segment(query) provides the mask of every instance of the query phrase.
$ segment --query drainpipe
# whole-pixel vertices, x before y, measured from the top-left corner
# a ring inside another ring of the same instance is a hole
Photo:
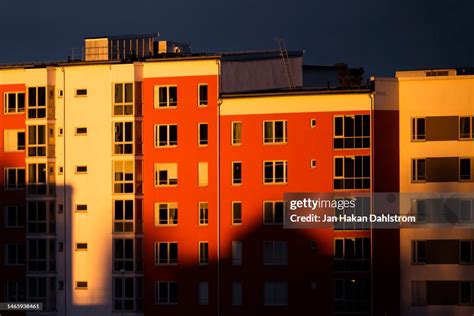
[[[64,274],[63,279],[64,287],[63,285],[64,297],[64,315],[67,316],[67,295],[68,291],[67,272],[67,252],[68,248],[67,237],[67,205],[66,200],[67,196],[66,175],[67,170],[66,165],[66,123],[65,125],[66,117],[66,75],[65,68],[62,66],[63,80],[63,127],[62,125],[63,131],[63,225],[64,243],[63,247],[64,259]]]
[[[219,96],[220,92],[221,84],[221,61],[217,59],[218,71],[218,82],[216,92],[217,96],[217,128],[216,126],[217,132],[217,191],[217,316],[220,316],[220,149],[220,108],[222,101]]]
[[[373,122],[374,122],[374,99],[375,91],[371,91],[369,95],[370,99],[370,123],[371,133],[370,147],[371,175],[370,179],[371,183],[370,182],[371,192],[371,204],[370,202],[371,210],[371,214],[375,213],[374,212],[374,202],[373,198],[374,194],[374,165],[373,144],[374,144],[373,140],[375,137]],[[371,264],[370,275],[371,293],[370,291],[371,302],[370,315],[374,315],[374,294],[373,296],[374,289],[373,256],[374,256],[373,251],[373,225],[374,224],[370,223],[371,227],[370,232]]]

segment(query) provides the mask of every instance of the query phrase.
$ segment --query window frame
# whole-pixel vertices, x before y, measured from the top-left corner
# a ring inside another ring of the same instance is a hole
[[[205,147],[209,146],[209,126],[208,122],[199,122],[198,125],[198,147]],[[201,132],[201,126],[206,126],[207,134],[207,135],[206,139],[202,139]]]
[[[113,121],[113,127],[112,149],[113,155],[135,155],[135,125],[133,121]],[[131,141],[126,139],[126,128],[127,124],[131,124],[132,137]],[[117,124],[121,125],[122,140],[117,140]],[[131,152],[127,151],[128,146],[130,146]],[[121,150],[117,150],[117,148],[121,148]]]
[[[5,168],[4,169],[4,190],[6,191],[10,191],[25,190],[26,188],[27,183],[26,178],[26,168],[24,167],[7,167]],[[10,187],[9,184],[10,180],[8,174],[10,170],[14,170],[15,172],[15,183],[14,187]],[[19,182],[19,171],[20,171],[23,170],[23,183]]]
[[[25,113],[27,106],[27,96],[26,91],[5,91],[4,94],[4,101],[3,114],[6,115],[20,115],[25,114]],[[9,105],[9,95],[11,94],[15,94],[15,111],[11,112],[8,111]],[[23,93],[23,110],[21,111],[19,107],[19,95]]]
[[[242,220],[243,216],[242,211],[243,213],[242,201],[232,201],[231,204],[231,225],[234,226],[238,225],[242,225]],[[235,205],[240,205],[240,218],[236,218],[235,215]]]
[[[135,233],[136,210],[135,199],[113,199],[113,211],[112,215],[113,227],[113,233]],[[132,220],[126,218],[127,210],[127,202],[131,202],[132,208]],[[116,219],[117,203],[122,204],[122,219]],[[131,224],[132,229],[130,231],[126,229],[127,224]],[[116,225],[120,225],[124,228],[120,229],[115,229],[119,226]]]
[[[266,266],[288,266],[288,241],[284,240],[264,240],[262,244],[263,245],[262,249],[263,265]],[[278,246],[283,246],[283,254],[282,261],[279,261],[277,256],[278,252]],[[270,261],[266,255],[268,250],[266,247],[271,245],[271,256]]]
[[[411,182],[414,183],[425,183],[426,181],[426,158],[412,158],[411,161]],[[419,162],[423,161],[424,163],[424,170],[423,172],[424,176],[420,176],[418,173],[419,169],[418,162],[421,161]]]
[[[241,146],[242,144],[242,121],[232,121],[231,124],[231,145],[234,146]],[[235,138],[236,128],[237,125],[240,126],[240,138]]]
[[[198,244],[198,262],[199,266],[205,266],[209,265],[209,242],[207,241],[199,241]]]
[[[3,152],[6,153],[12,153],[25,152],[26,150],[27,143],[26,136],[26,130],[24,129],[4,129],[4,135]],[[16,149],[10,150],[11,144],[9,144],[10,133],[14,133],[16,141],[16,145],[12,146]],[[22,147],[19,143],[19,136],[22,132],[23,134],[23,141],[24,143]]]
[[[232,172],[231,176],[231,181],[233,186],[241,186],[243,183],[242,165],[242,161],[232,161],[231,164],[231,172]],[[235,175],[235,167],[236,165],[240,165],[240,178],[236,178]]]
[[[470,141],[474,140],[474,116],[459,116],[458,126],[458,140],[463,141]],[[461,120],[467,118],[469,121],[469,133],[468,137],[461,137]]]
[[[135,116],[135,82],[113,82],[112,85],[112,96],[113,94],[112,103],[112,117],[120,117]],[[132,84],[132,102],[126,102],[126,86]],[[116,102],[116,85],[122,85],[121,89],[122,91],[122,102]],[[131,106],[131,113],[126,113],[126,108]],[[120,108],[122,109],[119,114],[116,114],[116,108]]]
[[[88,95],[88,89],[86,88],[77,88],[76,90],[75,88],[75,92],[74,96],[77,97],[87,97]]]
[[[458,178],[459,182],[470,182],[474,180],[474,175],[473,177],[474,172],[472,167],[474,166],[474,158],[470,157],[459,157],[459,171]],[[463,174],[461,172],[461,161],[463,160],[468,160],[469,162],[469,172],[470,170],[469,178],[467,179],[462,178],[463,176]]]
[[[157,266],[175,266],[179,265],[179,245],[178,241],[158,241],[154,242],[154,265]],[[160,246],[162,245],[166,245],[166,252],[164,262],[162,262],[161,256],[160,258],[161,253]],[[171,255],[171,245],[176,245],[176,258],[172,258]]]
[[[359,155],[335,156],[333,158],[333,187],[334,191],[347,191],[362,190],[366,191],[371,189],[372,183],[372,160],[370,155],[363,154]],[[353,176],[346,176],[346,169],[345,167],[346,159],[350,159],[354,161],[353,163],[354,169]],[[365,158],[369,160],[369,176],[364,176],[364,162]],[[337,175],[337,163],[338,159],[342,159],[342,175]],[[362,176],[356,176],[357,162],[358,158],[360,158],[359,162],[361,166],[362,170],[360,172]],[[351,188],[346,187],[346,180],[353,180],[353,187]],[[336,188],[336,180],[342,180],[343,188]],[[362,183],[362,187],[358,187],[356,184],[358,179]],[[368,180],[369,182],[368,187],[364,187],[364,182]]]
[[[178,202],[155,202],[154,205],[154,215],[155,219],[154,224],[155,227],[170,226],[178,226],[179,220],[179,213]],[[161,223],[161,216],[162,206],[166,206],[166,212],[167,216],[166,223]],[[174,210],[175,214],[175,219],[171,218],[171,214]],[[174,208],[171,206],[175,206]],[[176,221],[176,223],[173,222]]]
[[[135,272],[137,268],[136,262],[137,250],[136,243],[137,239],[135,238],[115,237],[115,235],[112,239],[112,272],[119,272],[122,270],[126,272]],[[122,247],[121,252],[122,256],[117,258],[117,243],[118,241],[122,243],[121,246]],[[127,245],[131,244],[132,258],[126,256],[127,252]],[[117,269],[116,266],[121,265],[123,269]],[[131,262],[131,268],[127,268],[127,263],[130,264]]]
[[[179,301],[179,293],[178,282],[174,281],[157,281],[155,282],[154,291],[155,289],[154,298],[154,304],[157,305],[177,305]],[[161,301],[160,303],[160,284],[166,284],[167,286],[167,297],[165,302]],[[170,288],[172,284],[175,286],[176,297],[175,298],[171,297],[171,290]]]
[[[172,162],[161,162],[157,163],[154,163],[154,186],[155,188],[166,187],[174,187],[178,186],[178,178],[179,180],[178,171],[178,163]],[[169,173],[172,173],[168,168],[164,169],[160,169],[160,165],[166,165],[166,167],[173,166],[173,170],[175,166],[176,175],[176,179],[170,179]],[[160,184],[160,172],[162,171],[166,171],[167,173],[166,180],[166,184]]]
[[[199,226],[208,226],[209,222],[209,204],[208,202],[200,201],[202,202],[198,202],[198,216]],[[205,214],[205,216],[201,216],[203,215],[202,210],[206,209],[204,210],[206,210],[204,214]],[[206,205],[206,207],[205,208],[201,207],[203,206]]]
[[[422,142],[426,141],[426,117],[413,117],[410,119],[411,125],[411,141],[414,142]],[[420,134],[419,136],[418,132],[418,120],[422,120],[424,121],[423,126],[424,124],[424,134]],[[422,138],[420,138],[420,135],[421,135]]]
[[[27,87],[27,92],[25,101],[27,112],[26,111],[27,117],[27,119],[36,119],[47,118],[48,114],[47,112],[48,106],[48,99],[47,95],[48,91],[46,86],[35,86],[33,87]],[[35,89],[35,104],[34,106],[30,105],[29,98],[30,100],[30,89]],[[40,98],[39,97],[39,89],[44,89],[44,97],[45,95],[44,105],[39,105]],[[30,116],[30,111],[34,111],[35,115]],[[42,115],[42,111],[44,111],[44,115]]]
[[[288,143],[288,121],[286,120],[264,120],[262,123],[262,134],[263,144],[266,145],[283,145]],[[276,133],[276,129],[275,127],[276,123],[283,123],[283,132],[282,141],[277,141]],[[272,134],[271,141],[269,141],[266,137],[266,125],[267,123],[271,123],[272,130]]]
[[[4,223],[3,228],[10,229],[21,228],[25,227],[26,221],[26,206],[22,205],[5,205],[3,209],[4,209]],[[14,219],[15,225],[9,225],[10,219],[10,211],[14,209],[13,213],[15,214],[15,221]],[[22,213],[23,211],[23,215],[19,215]]]
[[[171,84],[165,85],[167,84],[163,85],[155,85],[154,88],[154,104],[153,108],[156,109],[174,109],[178,108],[179,102],[178,85],[176,84]],[[163,89],[161,88],[166,88],[166,101],[160,101],[160,89]],[[176,88],[176,100],[171,101],[170,98],[170,88]],[[160,104],[163,104],[166,103],[166,104],[167,105],[163,106]]]
[[[426,253],[427,251],[427,245],[426,240],[412,240],[411,245],[411,250],[412,254],[411,257],[411,261],[412,265],[426,265],[427,263]],[[423,257],[419,255],[418,250],[420,246],[419,245],[419,244],[423,244],[424,248],[425,256]]]
[[[285,201],[281,200],[264,200],[263,203],[263,219],[262,221],[264,226],[282,226],[284,223],[284,215],[285,211],[284,209],[285,205]],[[281,203],[283,204],[283,208],[282,219],[281,223],[276,221],[276,207],[275,207],[277,203]],[[272,221],[270,222],[266,221],[266,204],[268,204],[271,203],[272,207]]]
[[[372,130],[372,123],[370,114],[350,114],[346,115],[333,115],[333,150],[357,150],[370,149],[372,144],[371,136]],[[353,120],[352,132],[353,136],[346,136],[346,118],[349,118]],[[361,135],[356,137],[356,123],[357,117],[361,117]],[[336,122],[338,119],[342,119],[342,134],[337,136],[336,132]],[[364,135],[364,118],[368,116],[369,131],[369,135]],[[350,140],[348,139],[353,139],[353,146],[346,146],[345,140]],[[336,146],[336,140],[342,140],[342,147]],[[361,146],[356,146],[356,140],[361,140]],[[365,140],[368,140],[368,146],[363,145]],[[315,126],[311,125],[312,128],[316,126],[316,122],[314,125]]]
[[[136,166],[134,160],[113,160],[113,168],[112,172],[113,172],[112,178],[113,190],[113,194],[134,194],[136,189],[135,190],[136,169],[135,171]],[[127,175],[131,174],[126,171],[128,163],[129,165],[131,162],[132,168],[132,179],[127,179]],[[117,164],[121,164],[122,172],[116,172]],[[116,176],[121,174],[122,175],[121,179],[116,179]],[[132,188],[131,192],[128,188]],[[120,190],[115,190],[120,187]]]
[[[288,184],[288,160],[264,160],[263,163],[263,170],[262,174],[263,178],[263,184],[266,185],[284,185]],[[281,164],[282,162],[283,166],[283,181],[276,181],[277,177],[276,176],[276,171],[277,163]],[[267,179],[265,175],[265,170],[267,162],[272,164],[272,181],[267,181]]]
[[[154,148],[176,148],[178,145],[178,124],[174,123],[170,123],[172,124],[155,124],[154,127]],[[160,132],[160,127],[164,127],[162,126],[166,127],[166,144],[164,145],[160,145],[161,141],[160,140],[161,133]],[[176,140],[172,142],[170,135],[171,135],[170,130],[171,126],[175,126],[176,128]]]
[[[209,85],[206,83],[199,83],[198,86],[198,97],[197,99],[198,107],[202,107],[203,108],[208,106],[209,104]],[[206,98],[205,103],[202,103],[201,96],[201,87],[206,87]]]

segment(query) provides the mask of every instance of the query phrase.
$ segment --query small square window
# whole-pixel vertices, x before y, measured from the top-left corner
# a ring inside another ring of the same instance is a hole
[[[81,174],[83,174],[87,173],[87,166],[76,166],[76,173]]]
[[[87,135],[87,128],[85,127],[79,127],[75,129],[75,134],[78,135],[82,136]]]
[[[86,243],[76,243],[76,251],[87,251],[88,247],[88,244]]]
[[[78,289],[87,289],[88,287],[88,282],[86,281],[76,281],[76,285],[75,288]]]
[[[87,89],[76,89],[75,96],[78,97],[83,97],[87,96]]]
[[[76,212],[87,212],[88,209],[87,204],[77,204],[76,207]]]

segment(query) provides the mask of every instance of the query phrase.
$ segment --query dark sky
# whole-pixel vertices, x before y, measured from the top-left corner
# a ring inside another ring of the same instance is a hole
[[[283,34],[290,49],[305,49],[305,63],[325,65],[341,62],[364,67],[367,75],[391,75],[398,69],[461,66],[474,66],[474,0],[289,0],[233,0],[166,0],[86,0],[74,1],[44,0],[11,0],[2,2],[0,13],[0,63],[46,60],[66,60],[72,47],[82,47],[82,37],[110,34],[146,33],[159,32],[160,38],[191,43],[193,52],[234,50],[274,49],[278,47],[273,38]]]

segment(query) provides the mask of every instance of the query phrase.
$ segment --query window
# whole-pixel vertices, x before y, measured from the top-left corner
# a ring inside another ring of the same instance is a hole
[[[425,182],[426,180],[426,160],[424,159],[412,159],[412,182]]]
[[[356,199],[358,200],[354,208],[348,207],[342,209],[334,208],[334,213],[337,218],[341,216],[351,217],[354,216],[365,216],[368,218],[370,214],[370,197],[366,196],[361,196]],[[366,230],[370,229],[370,222],[339,221],[334,223],[334,230]],[[338,200],[338,198],[335,199]]]
[[[56,243],[55,239],[27,239],[27,251],[28,255],[27,262],[27,270],[30,272],[55,272],[56,254],[55,249]]]
[[[142,287],[143,287],[143,277],[113,277],[113,311],[142,311],[143,293]]]
[[[334,251],[335,269],[339,271],[364,271],[370,269],[370,238],[366,237],[356,237],[352,238],[336,238],[334,241]]]
[[[240,122],[232,122],[232,137],[231,141],[232,145],[238,145],[242,144],[242,123]]]
[[[232,184],[236,185],[237,184],[242,184],[242,163],[240,162],[232,162]]]
[[[133,83],[115,83],[114,86],[114,116],[134,115],[133,106]]]
[[[459,139],[464,140],[470,140],[474,139],[474,118],[472,115],[471,117],[467,116],[468,117],[460,117],[459,120]]]
[[[86,174],[87,172],[87,166],[76,166],[76,168],[75,173],[80,174]]]
[[[241,306],[242,304],[242,286],[241,282],[235,281],[233,282],[232,283],[232,306]]]
[[[198,95],[199,101],[199,106],[207,106],[208,104],[208,85],[206,84],[199,84],[198,87],[198,91],[199,97]]]
[[[471,240],[461,240],[459,243],[459,263],[462,264],[470,264],[474,263],[473,256],[473,246],[474,242]]]
[[[287,265],[288,260],[287,247],[287,241],[264,241],[263,246],[263,251],[264,265]]]
[[[370,156],[347,156],[345,157],[334,157],[334,189],[337,190],[360,189],[370,189]]]
[[[5,259],[5,265],[9,266],[16,265],[24,265],[25,263],[26,252],[25,249],[25,245],[15,244],[6,244],[5,247],[5,253],[4,251]]]
[[[412,241],[412,263],[415,264],[425,264],[426,262],[426,241]]]
[[[199,202],[199,225],[208,225],[208,202]]]
[[[283,183],[287,183],[288,171],[288,161],[264,161],[264,183],[267,184]]]
[[[242,264],[242,242],[240,241],[232,241],[232,265],[235,266],[241,266]]]
[[[474,215],[473,217],[474,205],[474,200],[464,199],[460,199],[459,202],[459,222],[462,223],[469,223],[473,221]]]
[[[155,186],[172,186],[178,184],[178,168],[177,163],[156,163],[154,166],[154,182]]]
[[[199,242],[199,264],[202,265],[207,265],[209,262],[209,249],[208,242]]]
[[[33,118],[46,118],[46,87],[28,87],[28,118],[32,119]]]
[[[268,225],[277,224],[283,224],[284,204],[284,202],[280,201],[265,201],[264,204],[264,224]]]
[[[155,283],[155,303],[158,304],[177,304],[178,302],[178,287],[177,282],[169,281],[161,281]]]
[[[87,89],[76,89],[75,92],[75,96],[78,97],[86,97],[87,95]]]
[[[56,311],[56,278],[52,277],[39,276],[33,277],[27,277],[27,302],[34,302],[43,303],[43,310]]]
[[[346,115],[344,116],[334,116],[334,149],[357,148],[370,148],[370,115]]]
[[[75,250],[78,251],[87,251],[88,249],[88,244],[86,243],[76,243],[76,245]]]
[[[155,108],[164,108],[177,107],[177,86],[157,86],[159,87],[155,87]]]
[[[199,282],[199,295],[198,302],[199,300],[199,305],[208,305],[209,301],[209,286],[208,282]]]
[[[133,149],[133,122],[114,122],[114,154],[133,154],[134,150]]]
[[[79,127],[75,129],[75,135],[80,136],[86,136],[87,134],[87,128],[85,127]]]
[[[287,141],[287,121],[265,121],[263,122],[264,130],[264,142],[265,144],[280,143],[286,143]]]
[[[232,224],[234,225],[238,224],[242,224],[242,203],[240,202],[232,202]]]
[[[22,206],[6,206],[4,210],[5,214],[4,224],[5,228],[16,228],[23,227],[25,222],[25,208]]]
[[[415,306],[423,306],[427,305],[426,288],[426,281],[412,281],[411,286],[412,284],[412,305]]]
[[[13,189],[24,189],[25,187],[25,169],[23,168],[6,168],[4,169],[5,189],[15,190]]]
[[[134,161],[114,161],[114,193],[134,193]]]
[[[198,185],[201,186],[207,186],[208,184],[208,163],[206,162],[199,162],[198,165]]]
[[[78,212],[87,212],[88,208],[86,204],[76,204],[76,208],[75,211]]]
[[[134,230],[133,224],[134,220],[134,200],[114,200],[114,233],[120,233],[133,232]]]
[[[472,159],[470,158],[460,158],[459,161],[459,180],[462,181],[468,181],[472,180],[472,175],[471,171],[472,171],[471,167],[472,163]]]
[[[114,259],[113,263],[115,272],[126,271],[134,271],[134,239],[129,238],[125,239],[119,238],[121,239],[113,239],[113,245]]]
[[[23,130],[9,130],[5,129],[4,132],[4,152],[11,152],[24,151],[25,149],[25,131]]]
[[[170,124],[166,125],[155,125],[154,128],[154,141],[155,147],[170,147],[177,146],[178,144],[178,126],[175,124]]]
[[[26,283],[25,279],[20,281],[6,281],[5,284],[5,301],[10,302],[25,302],[26,300]]]
[[[47,180],[47,169],[46,164],[42,163],[36,164],[28,164],[28,193],[36,195],[43,195],[48,193],[47,190],[48,185]]]
[[[25,109],[25,93],[23,92],[8,92],[4,94],[4,113],[7,114],[13,114],[24,113]]]
[[[42,156],[46,156],[46,125],[39,125],[37,126],[28,126],[28,157]]]
[[[198,126],[198,142],[199,146],[207,146],[208,144],[208,124],[206,123],[199,123]]]
[[[316,127],[316,119],[311,119],[310,122],[311,129],[312,128]]]
[[[159,242],[155,243],[155,265],[164,265],[177,264],[178,262],[178,243],[176,242]]]
[[[412,141],[424,141],[426,138],[426,133],[425,126],[426,122],[425,118],[412,118]]]
[[[32,234],[37,233],[55,233],[55,206],[53,202],[41,201],[27,201],[27,232]]]
[[[315,159],[311,159],[310,164],[310,168],[315,169],[317,165],[317,163]]]
[[[268,282],[268,281],[264,283],[264,306],[288,306],[288,283],[283,281],[276,281]]]
[[[155,226],[168,225],[177,225],[178,223],[178,205],[175,201],[174,203],[155,203]]]
[[[88,282],[86,281],[76,281],[75,288],[75,289],[86,290],[88,289]]]
[[[474,282],[472,281],[460,281],[459,284],[459,304],[462,305],[470,305],[474,304]]]
[[[334,313],[368,313],[370,308],[370,283],[368,279],[334,279]]]
[[[412,202],[412,215],[413,213],[416,217],[416,222],[421,223],[425,222],[426,220],[426,200],[419,200],[413,199]]]

